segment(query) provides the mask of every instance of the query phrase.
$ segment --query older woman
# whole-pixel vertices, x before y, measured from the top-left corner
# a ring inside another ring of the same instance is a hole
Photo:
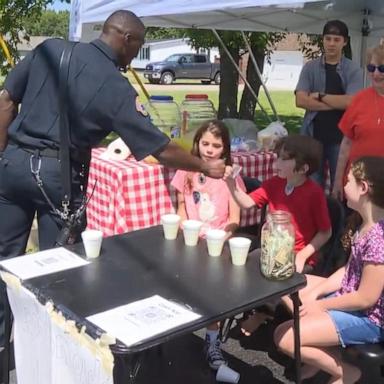
[[[339,123],[339,127],[344,135],[340,148],[333,191],[333,195],[339,199],[343,199],[343,185],[344,178],[348,171],[350,163],[361,156],[384,156],[384,41],[379,45],[368,51],[367,56],[367,66],[366,68],[371,79],[372,86],[363,90],[356,94]]]

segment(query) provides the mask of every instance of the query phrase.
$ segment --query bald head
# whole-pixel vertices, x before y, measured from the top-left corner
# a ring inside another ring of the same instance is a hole
[[[141,47],[144,43],[145,33],[145,28],[142,22],[133,12],[126,10],[120,10],[111,14],[107,19],[104,24],[100,39],[104,41],[107,44],[116,52],[120,66],[125,67],[130,64],[133,58],[136,57]]]
[[[118,10],[110,15],[105,22],[103,28],[103,33],[106,34],[110,33],[112,29],[119,29],[123,31],[133,31],[139,29],[144,29],[144,26],[141,20],[137,16],[137,15],[130,11],[126,10]]]

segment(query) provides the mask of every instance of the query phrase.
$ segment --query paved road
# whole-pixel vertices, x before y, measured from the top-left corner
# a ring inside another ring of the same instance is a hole
[[[219,91],[219,85],[212,84],[210,85],[204,85],[198,82],[194,83],[189,83],[177,82],[170,85],[151,84],[144,82],[145,88],[149,91],[160,91],[167,92],[175,90],[186,91],[186,90],[191,91],[205,92],[212,91]],[[139,84],[134,84],[133,83],[134,87],[139,87]]]
[[[137,384],[216,384],[215,374],[206,364],[203,353],[203,347],[204,343],[202,337],[205,331],[201,330],[194,335],[189,335],[163,345],[160,351],[152,351],[146,356],[138,377]],[[267,351],[272,344],[267,325],[266,328],[257,333],[255,337],[243,338],[239,340],[229,339],[224,346],[225,354],[231,368],[239,372],[241,378],[239,384],[289,384],[294,383],[284,377],[284,367],[271,359]],[[16,371],[11,372],[10,384],[17,384]]]

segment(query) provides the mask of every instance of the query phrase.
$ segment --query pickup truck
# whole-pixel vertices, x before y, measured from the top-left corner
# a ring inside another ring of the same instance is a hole
[[[200,79],[203,84],[209,84],[213,81],[216,85],[220,83],[220,65],[215,63],[211,63],[207,55],[186,53],[187,54],[174,54],[160,62],[155,62],[147,64],[144,73],[144,77],[152,84],[172,84],[175,79]]]

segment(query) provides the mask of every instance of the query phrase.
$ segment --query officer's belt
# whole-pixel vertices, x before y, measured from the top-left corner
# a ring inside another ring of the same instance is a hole
[[[26,152],[37,155],[43,157],[54,158],[59,159],[60,157],[59,153],[59,149],[45,148],[41,149],[24,146],[10,142],[10,144],[14,145]],[[70,156],[72,160],[78,163],[85,163],[85,164],[89,163],[90,157],[90,151],[72,150]]]
[[[33,149],[29,147],[26,147],[18,145],[17,145],[19,148],[26,152],[33,154],[35,154],[42,157],[55,158],[59,159],[59,150],[50,148],[38,149],[39,148]]]

